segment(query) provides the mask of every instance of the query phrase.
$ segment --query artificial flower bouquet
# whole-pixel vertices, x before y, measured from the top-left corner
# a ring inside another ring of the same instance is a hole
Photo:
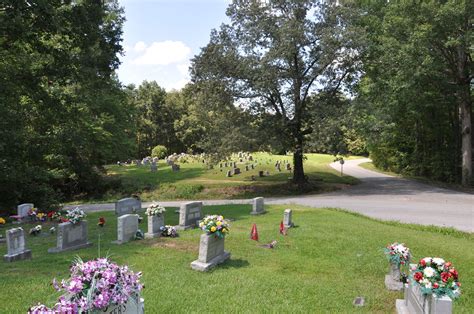
[[[0,217],[0,225],[2,225],[6,224],[6,220],[2,217]]]
[[[102,311],[109,306],[125,304],[132,298],[136,300],[143,286],[140,282],[141,273],[136,273],[132,271],[126,266],[120,266],[111,262],[106,258],[98,258],[98,259],[85,262],[79,259],[74,263],[70,269],[71,274],[69,279],[63,280],[58,284],[54,279],[53,284],[56,290],[64,292],[60,297],[58,301],[53,308],[49,308],[44,305],[40,304],[30,308],[28,313],[32,314],[49,313],[88,313],[98,311]]]
[[[75,209],[69,210],[68,210],[66,215],[66,219],[73,224],[76,224],[80,222],[87,216],[84,211],[76,207]]]
[[[384,252],[386,256],[390,263],[397,265],[408,265],[409,262],[411,257],[410,248],[406,247],[404,243],[400,243],[396,242],[387,246],[384,250]]]
[[[35,236],[41,233],[42,227],[41,225],[38,225],[34,227],[29,230],[29,234]]]
[[[166,226],[161,226],[160,229],[161,236],[168,237],[177,237],[177,232],[175,227],[170,225],[164,225]]]
[[[149,216],[161,216],[166,210],[164,207],[155,202],[153,202],[146,210],[146,215]]]
[[[458,273],[451,263],[447,262],[443,259],[438,257],[426,257],[421,259],[412,273],[412,282],[419,285],[422,293],[426,295],[430,294],[434,294],[439,297],[446,295],[452,299],[454,299],[460,296],[461,292],[460,288],[461,284],[458,280]]]
[[[201,221],[199,225],[202,230],[209,234],[213,234],[220,238],[224,238],[225,236],[229,231],[229,225],[228,221],[224,219],[225,218],[221,215],[208,215]]]

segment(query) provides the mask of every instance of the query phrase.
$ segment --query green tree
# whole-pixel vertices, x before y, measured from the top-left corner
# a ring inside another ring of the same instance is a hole
[[[355,29],[350,22],[350,15],[355,12],[354,8],[317,1],[279,0],[267,1],[248,0],[233,2],[226,11],[231,22],[212,32],[210,42],[193,61],[191,73],[194,82],[207,81],[225,82],[227,91],[233,96],[249,107],[260,107],[276,116],[283,131],[282,142],[291,144],[286,148],[293,151],[294,174],[293,181],[298,184],[304,184],[306,180],[303,165],[305,135],[310,134],[311,130],[307,120],[309,95],[320,90],[333,90],[354,79],[354,69],[357,65],[359,29]]]

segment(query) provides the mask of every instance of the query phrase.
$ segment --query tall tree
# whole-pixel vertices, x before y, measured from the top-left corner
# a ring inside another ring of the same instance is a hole
[[[239,0],[231,3],[226,12],[231,22],[212,32],[210,42],[193,61],[191,73],[193,81],[217,81],[225,83],[229,93],[241,102],[251,107],[260,107],[277,117],[283,131],[282,142],[290,144],[287,149],[293,151],[293,160],[294,166],[293,181],[300,185],[306,182],[303,164],[303,158],[306,135],[312,133],[308,121],[308,95],[321,90],[335,91],[354,79],[354,70],[357,65],[358,38],[362,33],[350,23],[350,17],[355,11],[351,7],[314,0],[272,0],[268,1],[250,0]]]

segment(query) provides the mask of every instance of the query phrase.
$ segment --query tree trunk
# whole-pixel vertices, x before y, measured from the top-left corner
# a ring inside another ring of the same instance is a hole
[[[303,160],[303,135],[299,135],[297,136],[296,137],[296,144],[294,153],[293,158],[294,169],[293,174],[293,183],[297,184],[300,186],[304,185],[307,181],[304,173]]]
[[[461,144],[462,156],[462,186],[468,186],[472,180],[472,134],[471,130],[472,126],[471,117],[471,109],[470,82],[469,76],[470,77],[467,54],[464,46],[460,44],[457,48],[458,78],[459,86],[457,96],[459,101],[461,134],[462,146]]]

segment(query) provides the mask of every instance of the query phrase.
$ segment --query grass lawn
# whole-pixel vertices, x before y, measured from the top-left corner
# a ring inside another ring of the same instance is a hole
[[[274,165],[277,160],[285,160],[292,161],[292,156],[272,155],[265,153],[253,153],[255,170],[245,171],[245,164],[250,166],[251,162],[238,162],[237,166],[242,170],[241,174],[228,178],[225,173],[232,168],[229,167],[220,169],[218,164],[214,169],[207,169],[205,164],[197,162],[180,164],[181,168],[180,172],[173,172],[170,167],[163,160],[159,162],[157,173],[151,173],[150,168],[146,166],[138,167],[134,165],[126,166],[110,165],[105,168],[110,178],[120,178],[122,183],[121,187],[104,194],[94,199],[78,199],[77,202],[81,203],[85,201],[96,202],[110,202],[136,193],[144,201],[158,200],[213,199],[250,198],[260,196],[293,195],[329,191],[335,190],[345,185],[357,184],[358,180],[349,176],[340,177],[338,172],[328,166],[333,161],[334,157],[330,155],[318,154],[308,154],[304,164],[305,172],[309,177],[311,184],[307,190],[301,191],[295,186],[288,183],[288,178],[292,176],[291,171],[285,170],[283,163],[280,172],[275,169]],[[271,175],[264,177],[258,177],[258,171],[269,171]],[[256,177],[256,181],[251,180],[252,175]],[[235,157],[234,162],[239,160]]]
[[[231,232],[226,241],[226,249],[232,253],[231,260],[209,273],[202,273],[191,270],[190,263],[198,257],[199,230],[180,231],[180,237],[175,239],[165,238],[136,241],[119,246],[110,243],[116,236],[116,219],[112,212],[92,213],[88,216],[89,224],[89,240],[94,243],[93,247],[78,251],[55,254],[47,254],[47,248],[55,246],[55,235],[27,237],[27,245],[33,252],[33,260],[10,263],[1,262],[0,296],[2,296],[1,313],[24,313],[29,306],[39,301],[51,306],[57,297],[51,285],[52,278],[62,279],[68,277],[68,267],[76,254],[86,260],[98,256],[97,233],[102,232],[101,250],[103,255],[107,254],[116,262],[129,265],[133,270],[143,272],[145,307],[147,313],[283,312],[287,313],[332,312],[375,312],[384,313],[395,312],[395,299],[402,298],[402,292],[388,292],[384,286],[384,276],[388,270],[388,264],[381,250],[386,244],[395,241],[405,242],[412,250],[416,260],[426,256],[440,256],[452,262],[459,272],[464,294],[454,304],[453,313],[471,313],[474,306],[474,266],[473,235],[446,229],[382,222],[357,215],[332,209],[317,209],[293,206],[293,219],[297,226],[285,237],[278,234],[278,227],[286,206],[265,206],[269,213],[259,216],[248,215],[251,209],[248,205],[230,205],[226,206],[209,206],[204,208],[204,213],[220,213],[232,219]],[[249,239],[252,222],[257,224],[260,237],[260,244],[278,240],[277,247],[272,250],[258,247],[258,243]],[[169,207],[165,219],[166,224],[177,224],[179,216]],[[362,308],[353,308],[352,301],[357,296],[364,296],[367,304]],[[103,230],[95,225],[99,216],[103,216],[108,220]],[[5,255],[6,245],[1,243],[0,253]],[[146,229],[146,220],[139,226]]]

